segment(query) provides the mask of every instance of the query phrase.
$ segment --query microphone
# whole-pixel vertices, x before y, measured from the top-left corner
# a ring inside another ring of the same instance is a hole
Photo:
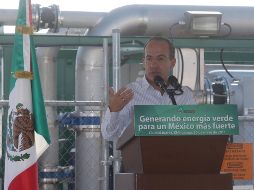
[[[167,86],[166,82],[164,80],[161,76],[155,76],[154,79],[155,84],[160,87],[160,88],[162,91],[167,93],[173,104],[174,105],[176,105],[176,101],[174,97],[175,91],[175,89],[168,89]]]
[[[172,75],[171,74],[168,78],[168,81],[175,90],[179,92],[180,93],[176,93],[174,94],[179,95],[183,93],[182,87],[181,86],[178,81],[176,77]]]
[[[160,87],[160,88],[163,92],[167,92],[167,86],[164,80],[161,76],[158,75],[154,77],[154,81],[156,85]]]

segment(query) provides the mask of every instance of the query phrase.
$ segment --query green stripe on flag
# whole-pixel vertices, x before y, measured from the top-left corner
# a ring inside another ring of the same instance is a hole
[[[33,75],[32,86],[32,97],[33,111],[35,122],[35,130],[36,132],[44,137],[48,144],[50,144],[50,134],[49,136],[47,121],[45,109],[41,109],[45,107],[41,87],[40,76],[39,74],[36,55],[33,40],[31,36],[30,38],[32,39],[30,40],[31,46],[31,53],[32,71]]]
[[[26,10],[27,12],[26,8],[27,4],[26,6],[26,2],[27,1],[23,0],[24,1],[20,0],[19,5],[19,9],[16,21],[16,26],[23,25],[21,26],[25,26],[27,25],[26,16],[27,13]]]
[[[10,88],[9,93],[11,92],[14,87],[16,80],[16,78],[14,76],[15,72],[18,71],[24,71],[24,65],[23,61],[24,59],[23,55],[23,51],[19,51],[23,49],[23,35],[19,34],[20,33],[15,33],[15,41],[13,49],[12,60],[11,75],[12,75],[10,79]]]

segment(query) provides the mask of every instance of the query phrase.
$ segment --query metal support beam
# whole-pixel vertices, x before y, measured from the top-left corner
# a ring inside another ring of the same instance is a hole
[[[223,38],[217,38],[178,38],[174,39],[175,47],[180,48],[243,48],[254,49],[254,38],[237,38],[232,39],[228,38],[227,39]],[[109,45],[112,44],[112,36],[74,36],[52,35],[33,35],[34,41],[36,46],[39,47],[62,46],[103,46],[103,39],[107,37]],[[121,43],[127,46],[126,42],[130,42],[136,41],[140,43],[145,43],[149,37],[127,37],[121,36]],[[14,35],[10,34],[0,34],[0,45],[13,45]],[[130,44],[131,47],[131,42]]]

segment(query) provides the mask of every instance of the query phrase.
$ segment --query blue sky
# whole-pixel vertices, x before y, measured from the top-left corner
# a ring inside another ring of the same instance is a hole
[[[164,4],[185,5],[189,5],[191,1],[192,6],[193,5],[209,5],[230,6],[254,6],[254,1],[252,0],[196,0],[179,0],[175,1],[169,0],[117,0],[119,1],[113,0],[102,1],[100,0],[93,0],[88,2],[90,3],[84,3],[88,1],[84,0],[31,0],[33,5],[34,4],[39,4],[42,6],[48,6],[54,4],[59,5],[60,9],[60,10],[79,11],[89,11],[108,12],[113,9],[119,7],[130,4]],[[19,0],[1,0],[0,7],[0,9],[17,9],[18,7]]]

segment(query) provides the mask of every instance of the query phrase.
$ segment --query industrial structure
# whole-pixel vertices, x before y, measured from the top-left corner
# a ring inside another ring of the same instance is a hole
[[[254,16],[254,7],[206,6],[150,5],[129,5],[115,9],[108,13],[100,12],[88,12],[60,11],[59,6],[55,5],[44,7],[33,5],[34,35],[36,50],[52,143],[40,160],[40,189],[45,190],[67,189],[88,190],[114,190],[114,173],[119,172],[121,167],[121,153],[115,149],[115,143],[108,142],[102,139],[100,131],[101,118],[107,106],[109,85],[117,89],[143,76],[142,56],[144,43],[152,36],[163,36],[172,40],[176,48],[177,66],[173,73],[182,85],[187,85],[193,90],[200,104],[237,104],[240,129],[240,134],[232,137],[232,142],[253,143],[254,135],[254,68]],[[0,36],[1,98],[0,103],[2,155],[4,154],[5,138],[6,112],[8,105],[8,101],[11,54],[14,38],[14,34],[4,32],[4,27],[8,25],[15,25],[17,10],[0,9]],[[235,180],[234,184],[253,185],[254,181],[253,180]],[[1,172],[0,178],[3,180],[4,155],[0,164]],[[39,32],[43,29],[47,29],[46,33]]]

